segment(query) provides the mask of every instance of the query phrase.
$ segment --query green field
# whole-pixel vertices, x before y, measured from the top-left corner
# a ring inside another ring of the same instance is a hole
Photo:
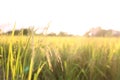
[[[75,37],[48,37],[46,36],[42,37],[38,36],[34,36],[34,38],[29,36],[0,36],[0,80],[120,80],[120,38],[95,38]]]

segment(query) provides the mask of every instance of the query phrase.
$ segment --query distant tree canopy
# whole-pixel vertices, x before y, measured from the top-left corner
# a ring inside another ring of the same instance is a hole
[[[102,29],[101,27],[96,27],[98,28],[93,28],[89,30],[89,31],[84,34],[84,36],[91,37],[119,37],[120,35],[120,31],[116,31],[111,29],[109,30]]]
[[[61,32],[58,34],[57,34],[53,32],[49,33],[46,35],[43,33],[36,34],[34,31],[34,35],[41,36],[74,36],[71,34],[69,34],[65,32]],[[30,35],[32,32],[32,30],[28,28],[24,28],[26,29],[15,30],[14,33],[14,35]],[[12,33],[12,31],[9,31],[4,34],[11,35]]]
[[[74,36],[71,34],[69,34],[65,32],[59,32],[59,34],[57,34],[53,32],[50,33],[46,35],[49,36]]]
[[[57,36],[56,33],[52,32],[48,34],[46,35],[48,36]]]
[[[15,30],[14,33],[14,35],[20,35],[20,34],[24,35],[28,35],[32,33],[32,30],[26,28],[26,29]],[[6,31],[6,34],[11,35],[12,33],[12,31],[8,31],[7,33]]]
[[[57,35],[60,36],[67,36],[69,35],[65,32],[61,32]]]

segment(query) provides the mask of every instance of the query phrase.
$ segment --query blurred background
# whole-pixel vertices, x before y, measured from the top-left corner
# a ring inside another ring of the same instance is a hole
[[[93,29],[94,31],[97,30],[92,28],[96,28],[102,27],[100,28],[107,30],[111,29],[117,31],[119,31],[120,29],[120,13],[119,9],[120,7],[119,2],[120,4],[119,0],[0,0],[0,28],[2,32],[6,32],[12,30],[13,28],[13,26],[16,22],[16,29],[27,28],[34,26],[37,30],[38,35],[43,29],[44,27],[48,27],[48,23],[49,25],[48,33],[54,33],[58,34],[60,32],[65,32],[69,34],[79,35],[81,36],[87,34],[85,33]],[[91,35],[91,33],[88,34]]]

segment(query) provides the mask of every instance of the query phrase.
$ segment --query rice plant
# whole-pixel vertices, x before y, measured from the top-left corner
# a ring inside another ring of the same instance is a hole
[[[0,42],[0,80],[119,80],[120,78],[120,38],[96,38],[76,37],[54,37],[34,36],[33,34],[28,36],[21,35],[19,36],[14,36],[14,30],[12,36],[9,36],[1,35]]]

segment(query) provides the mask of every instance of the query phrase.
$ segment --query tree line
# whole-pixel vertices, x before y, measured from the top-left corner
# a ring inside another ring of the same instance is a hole
[[[59,32],[59,34],[57,34],[53,32],[45,34],[43,33],[37,33],[34,31],[33,30],[34,35],[41,36],[75,36],[71,34],[69,34],[66,32]],[[28,28],[23,28],[25,29],[16,30],[14,31],[14,35],[25,35],[26,36],[32,34],[32,30]],[[12,31],[8,31],[8,32],[2,34],[7,35],[11,35],[12,33]]]
[[[120,31],[118,31],[110,29],[106,30],[107,29],[103,29],[100,27],[95,27],[97,28],[92,28],[87,32],[83,35],[89,37],[120,37]]]
[[[116,31],[111,29],[106,30],[101,28],[102,27],[95,27],[97,28],[92,28],[83,35],[83,36],[88,37],[120,37],[120,31]],[[25,29],[16,30],[14,31],[14,35],[26,35],[26,36],[31,34],[32,32],[35,34],[33,35],[42,36],[76,36],[72,34],[68,34],[67,32],[60,32],[57,34],[53,32],[45,34],[42,32],[38,34],[34,31],[33,32],[32,30],[28,28],[23,28]],[[12,34],[12,30],[5,33],[2,33],[1,31],[1,33],[5,35],[11,35]]]

